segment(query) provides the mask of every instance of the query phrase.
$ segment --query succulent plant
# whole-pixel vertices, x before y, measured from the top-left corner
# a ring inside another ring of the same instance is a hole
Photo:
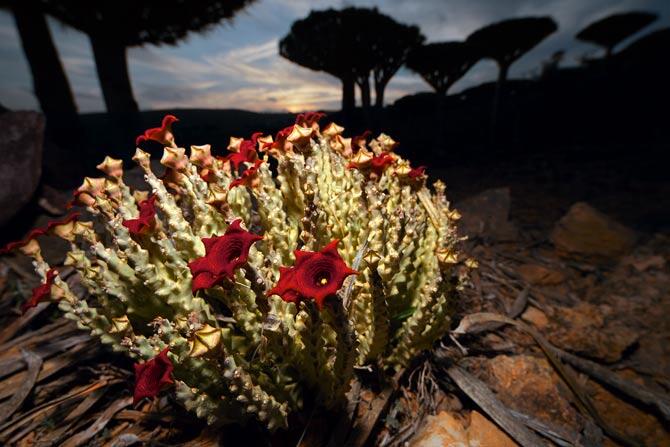
[[[333,123],[320,129],[321,113],[299,114],[296,124],[280,131],[275,138],[255,133],[251,139],[231,138],[228,156],[213,156],[209,145],[191,146],[189,156],[175,142],[171,127],[178,119],[167,115],[161,127],[146,131],[137,141],[154,140],[166,146],[160,162],[167,169],[160,178],[152,171],[149,154],[138,147],[133,159],[142,170],[150,191],[133,190],[124,183],[122,162],[108,157],[98,167],[107,177],[85,179],[73,201],[89,219],[74,214],[31,232],[24,240],[7,245],[5,251],[17,248],[34,259],[34,266],[43,281],[24,308],[52,299],[67,316],[116,351],[123,351],[137,360],[135,400],[154,396],[164,387],[174,387],[178,400],[211,423],[242,422],[254,417],[271,429],[286,427],[288,414],[301,408],[306,397],[331,408],[343,404],[356,365],[371,365],[381,371],[398,370],[446,333],[458,291],[467,276],[467,264],[457,250],[455,223],[460,215],[449,207],[443,182],[435,182],[431,193],[423,167],[414,168],[393,151],[396,144],[389,136],[343,138],[343,128]],[[75,268],[89,295],[79,298],[43,257],[36,237],[49,232],[71,242],[65,263]]]

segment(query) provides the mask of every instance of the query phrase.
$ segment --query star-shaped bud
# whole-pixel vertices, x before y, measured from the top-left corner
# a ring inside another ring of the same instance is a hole
[[[368,167],[373,158],[373,154],[369,151],[365,149],[360,149],[354,154],[349,163],[348,166],[349,169],[362,169]]]
[[[234,180],[230,184],[229,189],[231,189],[241,185],[249,186],[250,187],[254,185],[254,181],[261,165],[264,161],[260,159],[257,159],[253,166],[247,167],[240,177]]]
[[[176,147],[174,136],[172,132],[172,124],[180,120],[172,115],[165,115],[162,121],[161,127],[153,128],[146,130],[143,135],[138,136],[136,139],[136,145],[138,145],[142,142],[148,140],[157,141],[165,146]]]
[[[96,168],[104,173],[109,176],[114,178],[119,179],[123,176],[123,161],[106,156],[103,161],[103,162],[97,165]]]
[[[230,224],[224,235],[202,239],[206,252],[205,256],[191,261],[188,265],[193,277],[192,286],[193,291],[210,288],[221,284],[227,279],[232,281],[234,277],[234,271],[246,263],[251,245],[263,237],[249,232],[241,228],[241,219],[237,219]]]
[[[143,363],[137,363],[134,365],[135,375],[135,386],[133,396],[133,404],[135,404],[145,397],[155,398],[163,387],[174,383],[171,377],[173,366],[172,362],[168,356],[168,348],[166,348],[153,358]]]
[[[218,347],[221,342],[221,329],[215,328],[207,324],[205,324],[201,329],[193,333],[193,337],[189,341],[189,345],[190,349],[189,354],[190,357],[200,357],[208,353]]]
[[[152,195],[148,199],[143,201],[138,204],[139,214],[139,218],[124,220],[121,224],[128,229],[131,234],[136,235],[145,234],[155,227],[155,222],[156,210],[155,206],[156,196]]]
[[[362,133],[364,134],[358,135],[353,137],[351,142],[352,148],[354,151],[362,149],[365,149],[366,144],[367,140],[372,133],[370,130],[367,130]]]
[[[338,135],[341,135],[345,129],[342,127],[333,122],[329,124],[323,129],[322,134],[325,136],[332,138]]]
[[[207,144],[203,145],[190,145],[190,162],[200,168],[210,168],[214,163],[214,159],[211,154],[211,145]]]
[[[136,162],[142,169],[146,171],[150,170],[150,154],[147,152],[137,147],[135,153],[131,159]]]
[[[96,203],[95,197],[104,197],[105,193],[105,178],[97,178],[85,177],[83,183],[74,192],[74,198],[71,203],[73,204],[93,207]]]
[[[172,169],[178,172],[182,173],[187,171],[189,165],[189,161],[185,154],[185,148],[165,147],[160,163],[168,168]]]
[[[122,334],[128,332],[132,332],[132,328],[131,324],[127,315],[124,315],[120,317],[115,317],[111,318],[111,327],[109,331],[111,333],[115,333]]]
[[[293,267],[281,267],[279,280],[275,286],[267,292],[268,296],[275,294],[280,296],[284,301],[297,303],[306,299],[314,300],[319,309],[323,308],[326,298],[337,294],[347,276],[359,273],[347,266],[339,254],[337,247],[339,240],[333,240],[319,252],[303,251],[298,250],[294,251],[296,261]]]
[[[31,308],[35,307],[39,303],[51,297],[51,289],[54,284],[54,281],[57,275],[57,271],[52,268],[47,271],[46,275],[45,282],[38,286],[32,289],[32,294],[29,300],[22,304],[21,309],[22,313],[24,314]]]
[[[312,127],[304,127],[300,125],[296,124],[293,128],[289,135],[287,136],[286,141],[298,148],[302,148],[307,146],[309,144],[313,131]]]

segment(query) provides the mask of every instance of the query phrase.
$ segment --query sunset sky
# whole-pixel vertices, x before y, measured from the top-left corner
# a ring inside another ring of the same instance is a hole
[[[548,59],[555,50],[566,49],[565,65],[574,64],[581,55],[598,52],[596,47],[578,42],[573,37],[578,30],[592,21],[611,13],[634,9],[658,12],[661,18],[646,31],[669,25],[670,0],[481,0],[380,0],[376,1],[300,0],[259,0],[228,23],[218,26],[205,34],[193,34],[177,46],[130,48],[129,53],[129,68],[135,95],[142,109],[201,108],[233,108],[260,111],[300,111],[310,109],[335,109],[339,107],[341,88],[338,80],[324,73],[312,72],[278,56],[278,42],[288,31],[293,21],[305,17],[311,9],[339,8],[349,6],[375,6],[398,21],[419,26],[429,42],[462,39],[479,27],[506,18],[531,15],[552,15],[559,25],[559,30],[514,65],[511,71],[512,77],[530,77],[537,73],[542,61]],[[50,19],[51,30],[81,112],[96,112],[104,109],[89,43],[85,35]],[[11,109],[38,109],[32,90],[30,75],[11,14],[0,10],[0,103]],[[404,69],[396,75],[387,88],[387,104],[406,94],[431,90],[420,77]],[[495,65],[489,61],[481,61],[453,88],[454,92],[495,78]]]

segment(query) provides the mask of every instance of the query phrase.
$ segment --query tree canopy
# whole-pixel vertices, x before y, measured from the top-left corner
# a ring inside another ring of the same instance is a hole
[[[605,48],[609,57],[613,48],[619,43],[647,26],[656,20],[659,17],[653,13],[638,11],[632,11],[630,12],[615,14],[600,19],[590,24],[580,31],[576,36],[577,39],[595,44]]]
[[[347,109],[354,107],[354,84],[360,85],[364,105],[369,102],[369,81],[370,73],[374,75],[377,103],[382,104],[385,87],[404,62],[409,49],[423,41],[423,37],[417,27],[404,25],[381,13],[377,9],[349,7],[341,10],[331,9],[311,12],[306,18],[294,22],[289,33],[279,42],[279,51],[280,55],[304,67],[318,71],[323,71],[342,80],[343,90],[342,108]]]
[[[222,0],[216,1],[160,0],[124,1],[117,2],[107,1],[55,0],[39,0],[48,13],[64,23],[89,35],[104,35],[109,39],[120,43],[127,47],[148,44],[158,45],[165,44],[174,45],[192,31],[202,32],[226,19],[233,17],[237,11],[253,2],[253,0]]]
[[[231,18],[236,12],[254,1],[250,0],[189,1],[185,0],[99,1],[57,0],[35,0],[41,9],[67,25],[86,33],[90,39],[103,95],[108,112],[132,112],[138,109],[133,93],[127,67],[126,48],[146,44],[175,44],[191,31],[202,32],[223,20]]]
[[[501,74],[506,75],[507,70],[511,64],[538,44],[548,36],[557,30],[557,23],[551,17],[524,17],[505,20],[488,25],[475,31],[467,38],[467,42],[472,45],[483,58],[490,58],[496,61],[501,69]]]
[[[439,94],[446,95],[450,87],[463,76],[477,61],[479,57],[470,44],[460,41],[453,41],[427,44],[416,48],[410,53],[407,59],[407,67],[421,76]]]

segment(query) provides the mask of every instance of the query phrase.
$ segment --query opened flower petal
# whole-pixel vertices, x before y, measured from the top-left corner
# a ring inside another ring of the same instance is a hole
[[[76,222],[80,215],[78,212],[74,212],[59,220],[53,220],[48,222],[46,226],[31,230],[26,237],[21,240],[8,243],[4,247],[0,248],[0,254],[8,253],[24,246],[37,237],[45,235],[52,231],[54,227],[65,225],[72,222]]]
[[[189,263],[189,267],[193,276],[192,285],[193,292],[219,285],[226,279],[234,280],[234,271],[246,263],[251,245],[255,242],[262,239],[262,236],[251,233],[241,228],[241,219],[236,219],[229,226],[223,236],[217,236],[202,239],[206,252],[205,256],[194,260]]]
[[[285,302],[298,302],[308,299],[314,300],[319,309],[323,308],[326,298],[337,294],[347,276],[359,273],[347,266],[339,254],[337,248],[339,240],[334,240],[318,252],[296,250],[294,253],[296,261],[293,267],[281,267],[280,272],[280,278],[275,287],[268,291],[267,296],[275,294],[280,296]]]
[[[239,144],[237,151],[230,154],[223,159],[225,161],[229,161],[236,172],[239,170],[240,165],[244,162],[252,163],[256,161],[258,157],[257,154],[256,149],[258,138],[262,136],[263,133],[257,132],[252,135],[251,140],[242,140]]]
[[[240,177],[232,181],[229,187],[229,189],[242,185],[248,186],[252,186],[252,182],[255,178],[260,166],[263,162],[263,160],[257,159],[254,164],[254,165],[249,167],[242,173]]]
[[[136,363],[134,366],[136,381],[133,396],[133,404],[135,404],[145,397],[155,397],[163,387],[174,383],[171,377],[173,366],[172,362],[167,355],[168,353],[168,348],[166,348],[155,357],[143,363]]]
[[[408,176],[409,177],[413,179],[417,179],[427,175],[425,174],[426,166],[420,166],[415,168],[414,168],[409,171]]]
[[[295,124],[304,127],[309,127],[311,128],[318,124],[319,121],[327,115],[322,112],[306,112],[297,115],[296,117]]]
[[[142,142],[148,140],[156,141],[166,146],[175,146],[174,136],[171,127],[173,123],[179,121],[174,115],[165,115],[162,121],[161,127],[153,128],[146,130],[143,135],[141,135],[136,138],[136,145],[138,145]]]
[[[40,302],[47,299],[51,296],[51,288],[57,275],[57,271],[51,267],[46,274],[46,278],[44,283],[32,289],[32,294],[29,300],[22,304],[21,309],[22,313],[26,313],[29,309],[34,307]]]
[[[155,219],[156,211],[155,206],[156,196],[153,195],[138,204],[139,212],[139,217],[135,219],[123,220],[122,225],[128,229],[130,233],[134,235],[145,234],[155,225]]]

